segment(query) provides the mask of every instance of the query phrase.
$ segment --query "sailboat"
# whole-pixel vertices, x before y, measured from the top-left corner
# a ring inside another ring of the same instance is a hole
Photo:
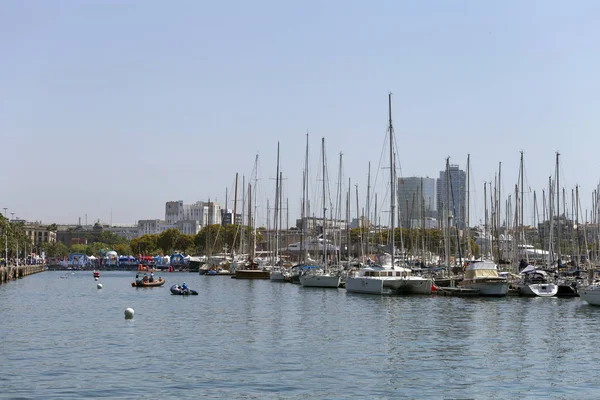
[[[531,265],[528,265],[520,271],[522,278],[521,282],[515,285],[520,295],[524,296],[541,297],[552,297],[556,295],[558,291],[558,285],[551,281],[546,271]],[[521,195],[519,199],[518,186],[515,191],[515,195],[517,202],[521,209],[519,223],[519,218],[515,218],[515,222],[520,226],[522,235],[523,219],[523,152],[521,152],[520,172],[521,188]],[[556,176],[557,204],[558,214],[560,218],[559,163],[559,153],[556,154]],[[560,221],[559,219],[558,233],[559,231],[558,239],[559,243],[558,250],[560,260]],[[524,236],[516,237],[524,242]],[[522,264],[528,264],[524,259]],[[549,194],[552,196],[552,189]],[[516,208],[518,213],[519,207]]]
[[[600,306],[600,281],[595,280],[591,285],[579,290],[579,296],[590,305]]]
[[[254,203],[255,209],[254,213],[251,212],[252,206],[252,185],[249,184],[248,197],[249,206],[248,208],[249,212],[248,221],[249,222],[251,238],[250,243],[251,254],[249,259],[244,264],[241,268],[236,268],[234,278],[239,279],[270,279],[270,274],[269,270],[262,267],[256,260],[256,242],[257,238],[256,231],[256,186],[258,174],[258,153],[255,160],[254,175],[255,173],[254,196]]]
[[[303,287],[313,287],[336,288],[340,287],[341,277],[339,273],[330,271],[328,264],[327,251],[329,246],[326,238],[327,228],[327,218],[326,213],[327,209],[326,204],[326,177],[325,154],[325,138],[322,138],[322,161],[323,185],[322,189],[323,193],[322,199],[323,203],[322,236],[323,243],[322,262],[318,268],[304,268],[301,272],[299,277],[300,283]]]
[[[395,223],[395,200],[396,192],[395,187],[394,158],[393,145],[394,141],[393,136],[393,129],[391,111],[391,92],[388,97],[389,125],[390,167],[390,213],[391,217],[390,252],[379,257],[379,263],[375,264],[368,262],[368,264],[360,268],[356,275],[347,277],[345,285],[347,291],[357,293],[380,294],[432,294],[432,279],[412,275],[411,269],[400,266],[395,257],[395,241],[394,237]]]
[[[289,274],[288,273],[283,266],[279,251],[280,249],[280,242],[279,238],[280,226],[281,217],[280,219],[281,191],[281,184],[279,156],[279,143],[278,141],[277,154],[277,163],[276,180],[275,201],[274,222],[275,238],[275,262],[273,267],[270,272],[270,280],[277,282],[284,282]]]

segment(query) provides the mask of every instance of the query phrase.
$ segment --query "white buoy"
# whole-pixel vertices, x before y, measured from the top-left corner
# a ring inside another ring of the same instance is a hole
[[[97,277],[94,278],[96,282],[97,281],[100,279]]]
[[[134,315],[134,310],[131,308],[127,308],[125,311],[125,319],[132,319]]]
[[[102,289],[103,287],[104,286],[100,283],[98,283],[97,286],[98,289]]]

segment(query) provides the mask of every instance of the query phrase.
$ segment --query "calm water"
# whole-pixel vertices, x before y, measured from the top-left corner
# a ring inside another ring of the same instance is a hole
[[[517,298],[491,299],[439,297],[385,297],[351,294],[340,290],[312,289],[267,281],[237,281],[228,277],[209,277],[186,273],[163,273],[168,282],[161,288],[137,289],[130,286],[134,273],[103,271],[100,281],[104,287],[98,291],[91,272],[46,272],[0,286],[0,333],[3,339],[0,349],[0,397],[26,399],[113,398],[165,399],[220,398],[226,399],[455,398],[600,398],[600,353],[597,349],[600,333],[600,310],[578,299]],[[185,280],[200,296],[170,296],[169,286]],[[135,308],[134,320],[124,320],[124,311],[128,307]]]

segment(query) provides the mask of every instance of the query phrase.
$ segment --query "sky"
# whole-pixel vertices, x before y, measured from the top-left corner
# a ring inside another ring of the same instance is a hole
[[[541,209],[541,194],[555,170],[556,152],[560,152],[560,184],[568,193],[579,184],[582,209],[592,209],[592,192],[598,183],[600,104],[599,1],[336,1],[176,1],[128,0],[40,1],[5,0],[0,3],[0,164],[0,206],[21,219],[76,224],[78,219],[116,224],[163,218],[166,200],[217,201],[232,208],[235,177],[239,173],[239,200],[242,176],[251,181],[257,153],[259,162],[256,184],[262,218],[266,218],[266,199],[273,208],[278,141],[283,179],[283,196],[291,222],[300,215],[306,134],[309,140],[309,184],[313,198],[319,196],[322,141],[325,137],[327,184],[334,196],[337,189],[339,154],[343,153],[342,193],[348,190],[347,178],[359,193],[359,207],[365,207],[368,167],[371,162],[372,190],[382,198],[388,195],[372,181],[388,160],[382,158],[388,123],[388,93],[392,93],[392,114],[397,146],[398,176],[439,176],[447,158],[464,169],[470,153],[471,221],[483,221],[483,184],[493,180],[502,162],[502,197],[513,191],[518,178],[520,151],[524,151],[526,210],[533,209],[532,193],[536,191]]]

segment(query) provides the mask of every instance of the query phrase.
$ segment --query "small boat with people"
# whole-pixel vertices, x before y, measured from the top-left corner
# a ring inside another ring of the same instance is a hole
[[[172,286],[171,286],[170,290],[173,295],[198,295],[198,293],[196,290],[190,289],[187,286],[185,282],[181,285],[176,284]]]
[[[154,279],[153,274],[149,277],[146,275],[141,279],[140,280],[138,275],[136,275],[136,279],[135,281],[131,283],[132,287],[157,287],[162,286],[166,282],[164,278],[159,277],[158,280]]]

